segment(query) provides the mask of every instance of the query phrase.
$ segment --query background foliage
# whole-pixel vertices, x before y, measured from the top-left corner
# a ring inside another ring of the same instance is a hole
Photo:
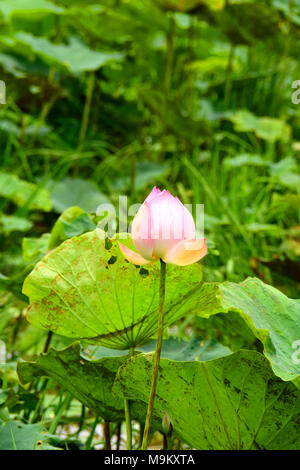
[[[68,239],[94,229],[98,220],[95,211],[101,202],[117,203],[118,195],[127,195],[129,204],[142,202],[154,184],[167,188],[185,203],[205,203],[205,229],[209,250],[202,269],[205,282],[221,282],[222,305],[208,305],[216,315],[196,315],[193,309],[169,331],[173,337],[190,341],[191,331],[201,337],[213,355],[203,360],[234,361],[233,357],[216,359],[241,348],[264,352],[272,367],[267,373],[265,359],[260,355],[261,369],[257,374],[273,381],[273,372],[283,380],[295,380],[299,366],[289,367],[290,343],[300,337],[299,302],[287,298],[299,297],[300,215],[300,107],[292,103],[292,83],[299,78],[300,9],[296,1],[274,0],[133,0],[50,0],[0,0],[0,79],[6,83],[6,105],[0,105],[0,338],[6,353],[6,364],[0,367],[0,419],[7,424],[0,429],[0,445],[14,433],[16,448],[31,448],[42,440],[42,447],[87,448],[102,444],[103,436],[95,440],[97,425],[109,416],[96,416],[100,409],[80,397],[57,381],[54,371],[41,374],[52,377],[52,383],[29,365],[23,383],[34,382],[24,388],[18,385],[15,362],[21,357],[32,361],[33,355],[49,349],[48,332],[27,324],[24,313],[29,301],[22,291],[23,280],[46,253]],[[190,446],[226,446],[222,439],[214,444],[209,437],[188,437],[181,422],[178,435]],[[143,390],[135,396],[129,391],[135,401],[135,417],[139,422],[143,413]],[[73,340],[54,334],[50,345],[60,349],[69,345]],[[238,284],[248,276],[255,276],[284,293],[260,286],[259,280]],[[35,443],[28,441],[22,426],[34,426]],[[198,374],[199,363],[189,366],[189,380]],[[114,375],[122,361],[118,355],[110,364]],[[255,448],[266,446],[263,427]],[[299,447],[299,443],[282,438],[279,445]],[[128,371],[120,374],[119,385],[124,391]],[[248,431],[241,430],[241,442],[250,445]],[[253,304],[252,288],[265,309]],[[79,352],[71,348],[68,353],[80,363]],[[288,320],[283,326],[277,318],[287,313]],[[197,301],[206,313],[202,293]],[[118,437],[118,421],[110,430]],[[50,351],[49,364],[59,359]],[[68,429],[66,440],[61,436],[65,425]],[[237,446],[236,437],[229,436],[229,442]],[[177,358],[166,356],[164,364]],[[159,429],[161,418],[159,414],[155,424]],[[254,361],[255,351],[246,360]],[[144,364],[142,357],[132,359]],[[212,370],[220,365],[213,361]]]

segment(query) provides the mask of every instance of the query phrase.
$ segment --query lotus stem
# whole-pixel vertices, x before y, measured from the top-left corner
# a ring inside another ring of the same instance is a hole
[[[130,408],[130,404],[129,400],[125,398],[124,401],[125,422],[126,424],[126,449],[131,451],[132,447],[132,430],[131,419]],[[130,347],[129,352],[129,357],[131,357],[132,356],[134,351],[134,347]]]
[[[146,450],[148,446],[149,436],[151,424],[154,402],[156,391],[157,382],[161,351],[164,326],[164,308],[165,291],[166,269],[166,265],[164,261],[160,260],[160,264],[161,268],[160,273],[159,305],[158,316],[158,332],[157,337],[156,348],[154,358],[153,369],[149,399],[144,431],[143,438],[142,446],[142,450]]]
[[[130,407],[129,400],[125,398],[124,401],[125,420],[126,424],[126,448],[127,450],[131,450],[132,448],[132,431],[131,424]]]
[[[47,353],[49,348],[50,344],[53,334],[53,332],[51,331],[49,331],[47,337],[43,352],[43,353]]]
[[[96,415],[90,434],[86,442],[85,446],[85,450],[90,450],[92,443],[96,430],[96,428],[99,422],[99,417],[100,416]]]
[[[95,74],[96,73],[92,72],[88,75],[87,80],[87,85],[86,98],[84,106],[81,124],[81,127],[79,135],[78,145],[80,146],[83,142],[86,136],[88,125],[91,107],[92,99],[95,83]]]
[[[116,450],[120,450],[121,436],[121,424],[123,423],[119,423],[117,426],[116,433],[117,439],[116,446]]]
[[[104,430],[105,446],[105,450],[111,450],[111,444],[110,427],[110,422],[106,420],[104,422]]]

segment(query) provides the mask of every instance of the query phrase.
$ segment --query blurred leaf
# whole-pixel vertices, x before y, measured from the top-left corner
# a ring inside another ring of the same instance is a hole
[[[268,38],[275,37],[280,33],[279,25],[280,21],[280,16],[276,10],[264,2],[249,0],[229,0],[225,8],[220,11],[208,11],[207,16],[210,21],[217,26],[230,41],[232,44],[240,44],[255,45],[258,40],[267,40]]]
[[[12,56],[7,54],[0,53],[0,58],[1,66],[6,72],[10,73],[16,77],[21,78],[25,76],[24,71],[20,70],[20,66],[19,61]]]
[[[135,181],[134,179],[134,189],[139,190],[143,189],[148,185],[154,184],[154,182],[165,176],[168,172],[169,168],[169,164],[166,162],[158,164],[158,163],[147,161],[137,162]],[[130,187],[131,182],[129,176],[125,177],[116,178],[112,183],[112,189],[121,191]]]
[[[241,167],[245,165],[252,166],[268,166],[269,162],[261,156],[256,154],[252,154],[245,153],[241,154],[240,154],[233,157],[226,157],[223,162],[226,167],[231,168],[237,168]]]
[[[32,0],[31,2],[27,2],[23,0],[1,0],[0,5],[0,12],[7,18],[13,15],[30,15],[30,17],[37,15],[42,16],[40,15],[51,13],[60,14],[64,13],[64,9],[61,7],[47,0]]]
[[[287,187],[294,190],[298,193],[300,194],[300,174],[290,173],[287,173],[283,174],[278,174],[272,179],[275,181],[281,184],[282,186]]]
[[[277,162],[272,162],[270,165],[270,171],[271,175],[276,176],[274,175],[284,176],[293,172],[297,172],[297,163],[295,159],[291,157],[286,157]]]
[[[32,222],[29,220],[25,219],[25,218],[12,215],[8,215],[0,214],[0,229],[2,229],[5,234],[9,234],[11,232],[15,231],[19,231],[24,232],[30,230],[32,226]]]
[[[110,202],[106,196],[99,190],[95,183],[78,178],[72,178],[68,177],[56,183],[51,186],[51,198],[54,210],[60,213],[73,206],[78,206],[83,210],[89,212],[96,212],[97,208],[100,204],[105,204]]]
[[[278,140],[285,142],[289,140],[291,134],[291,130],[290,126],[283,121],[279,119],[268,117],[263,117],[258,120],[257,126],[254,130],[258,137],[270,142],[274,142]]]
[[[283,232],[276,224],[264,224],[256,223],[252,223],[247,225],[247,230],[254,233],[265,232],[274,232],[273,235],[274,236],[281,237]]]
[[[20,179],[16,176],[8,173],[0,172],[0,196],[5,197],[12,200],[16,204],[21,207],[27,204],[30,209],[40,209],[46,211],[50,211],[52,207],[50,196],[48,190],[41,188],[34,184]]]
[[[281,248],[287,255],[290,259],[294,259],[295,261],[299,261],[300,255],[300,241],[292,238],[288,238],[283,241]]]
[[[300,26],[300,6],[296,1],[290,2],[286,2],[286,0],[271,0],[272,6],[283,13],[285,17],[298,26]]]
[[[290,126],[280,119],[268,117],[258,117],[253,114],[247,110],[240,110],[235,112],[228,115],[228,119],[232,121],[237,132],[250,132],[252,131],[260,138],[270,142],[274,142],[278,140],[281,140],[285,142],[289,140],[291,132]]]
[[[123,53],[113,52],[101,52],[92,50],[87,46],[77,37],[69,37],[69,45],[61,44],[57,44],[51,43],[47,38],[33,36],[31,33],[19,32],[15,34],[16,44],[25,44],[34,52],[42,57],[51,64],[55,63],[67,68],[73,73],[96,70],[105,65],[113,61],[120,61],[123,57]]]
[[[288,211],[292,211],[291,210],[296,212],[300,206],[300,196],[299,194],[289,193],[283,194],[273,193],[272,198],[271,205],[270,209],[274,212],[283,214],[287,215]]]
[[[300,225],[298,225],[290,228],[286,231],[286,235],[282,242],[281,249],[285,252],[289,259],[297,261],[299,261],[300,255]]]
[[[183,12],[188,12],[193,10],[197,8],[197,7],[206,6],[214,10],[221,10],[225,5],[225,0],[155,0],[158,5],[162,8],[168,10]]]
[[[228,59],[225,55],[220,57],[209,57],[205,59],[193,61],[187,64],[186,68],[188,72],[196,71],[200,72],[204,74],[216,73],[220,73],[222,71],[226,71],[228,67]],[[238,62],[234,61],[232,65],[232,69],[236,72],[240,69]]]
[[[11,136],[16,136],[18,139],[20,136],[20,131],[18,127],[15,123],[8,119],[6,119],[2,117],[1,119],[0,126],[0,130],[5,133]],[[1,61],[1,57],[0,55],[0,59]]]
[[[55,247],[65,240],[72,237],[80,235],[85,232],[96,229],[95,224],[91,220],[88,214],[82,209],[79,207],[75,206],[67,209],[63,212],[56,222],[51,232],[48,248],[51,249]]]
[[[28,238],[24,237],[22,240],[22,252],[24,260],[29,262],[36,261],[42,256],[45,255],[48,250],[50,235],[49,233],[45,233],[39,238]]]
[[[175,361],[191,361],[195,360],[200,361],[207,361],[232,354],[231,350],[214,340],[204,340],[201,338],[193,336],[189,342],[180,340],[172,337],[163,341],[161,356],[163,358],[171,359]],[[146,353],[147,353],[155,350],[156,340],[151,340],[153,341],[138,349]]]
[[[228,355],[232,353],[230,349],[226,347],[214,340],[204,340],[199,337],[193,336],[190,341],[186,341],[171,337],[167,339],[163,340],[162,346],[161,357],[179,361],[191,361],[195,360],[204,361],[214,359]],[[96,360],[102,357],[114,357],[118,355],[123,355],[128,354],[128,351],[120,351],[99,346],[93,346],[89,345],[87,349],[83,355],[90,359]],[[151,340],[150,342],[138,348],[137,350],[146,353],[155,351],[156,344],[156,340]]]
[[[46,76],[49,72],[49,68],[41,59],[37,58],[33,59],[32,57],[28,58],[24,56],[18,55],[16,50],[12,51],[8,51],[11,53],[0,53],[0,64],[4,71],[11,74],[17,78],[25,78],[27,74],[42,76]],[[20,133],[19,128],[17,128],[18,136]]]

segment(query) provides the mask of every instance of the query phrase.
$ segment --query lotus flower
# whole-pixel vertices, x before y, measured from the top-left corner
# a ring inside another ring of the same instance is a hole
[[[155,186],[138,211],[132,223],[132,240],[137,252],[133,251],[119,242],[120,249],[127,260],[136,265],[143,265],[161,259],[166,263],[183,266],[195,263],[205,256],[207,252],[207,246],[204,238],[196,239],[195,234],[195,224],[192,216],[177,197],[172,196],[169,191],[165,190],[161,191]]]

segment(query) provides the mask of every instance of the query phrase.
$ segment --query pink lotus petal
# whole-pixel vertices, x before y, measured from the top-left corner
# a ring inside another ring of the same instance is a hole
[[[136,265],[143,265],[152,262],[144,258],[139,254],[133,251],[124,245],[119,242],[118,241],[119,247],[120,249],[125,258],[130,262]]]
[[[144,201],[148,203],[159,194],[162,192],[159,189],[159,188],[154,187],[151,192],[147,197]]]
[[[154,187],[138,211],[132,223],[132,240],[138,253],[136,253],[120,244],[120,247],[125,257],[130,261],[136,264],[144,264],[161,258],[168,263],[182,265],[192,264],[202,258],[207,252],[207,248],[205,243],[205,239],[199,240],[195,239],[195,224],[192,215],[177,197],[172,196],[168,190],[159,191],[159,188]]]
[[[167,263],[176,265],[180,266],[184,266],[192,264],[198,261],[202,258],[207,254],[207,247],[206,242],[204,238],[200,239],[188,240],[183,240],[180,242],[167,253],[163,259]]]
[[[195,235],[196,233],[194,220],[192,215],[189,211],[182,203],[176,195],[176,200],[182,208],[184,215],[183,220],[184,234],[183,232],[184,237],[182,238],[187,239],[195,239]]]
[[[184,239],[191,239],[195,238],[195,226],[192,215],[189,212],[178,199],[172,196],[168,191],[164,190],[149,202],[150,216],[150,235],[152,240],[154,240],[153,255],[158,257],[162,257],[176,245],[180,241]]]
[[[137,251],[144,257],[149,260],[152,260],[152,256],[154,244],[154,240],[151,239],[151,218],[149,206],[147,202],[145,201],[137,213],[132,223],[132,240]]]

